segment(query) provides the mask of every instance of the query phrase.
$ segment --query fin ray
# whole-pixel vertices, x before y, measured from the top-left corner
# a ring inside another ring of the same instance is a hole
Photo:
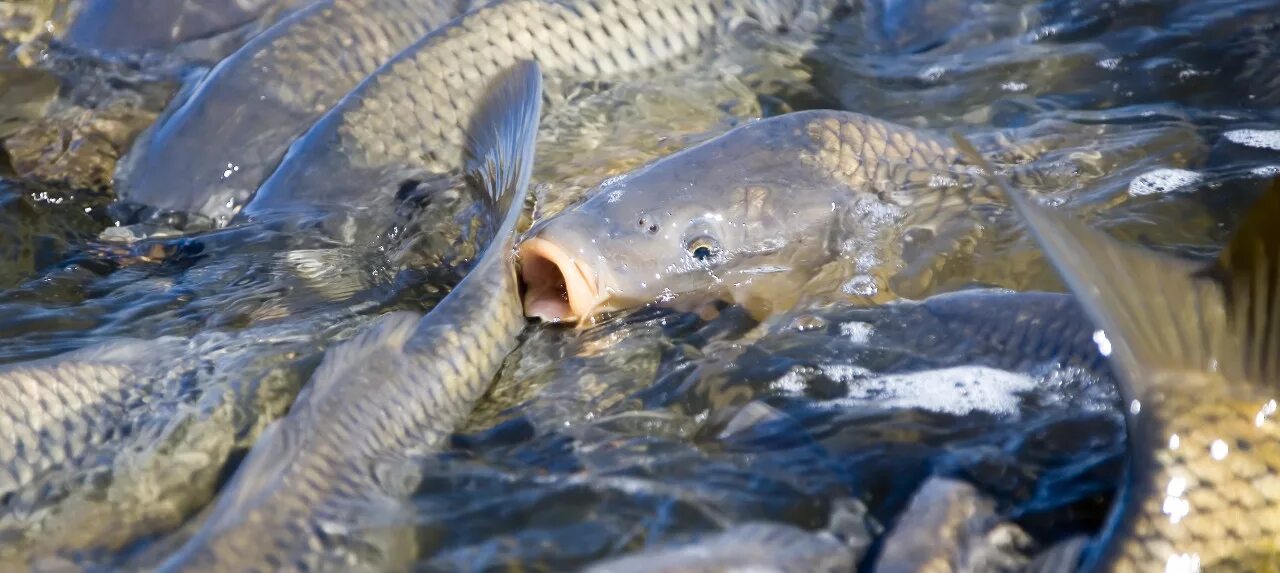
[[[1222,290],[1217,283],[1202,276],[1201,265],[1120,243],[1081,222],[1041,206],[1011,186],[959,134],[954,136],[958,147],[999,184],[1063,278],[1097,326],[1101,328],[1111,347],[1111,354],[1134,396],[1144,393],[1153,377],[1143,374],[1159,370],[1238,371],[1239,360],[1223,353],[1234,350],[1222,303]]]
[[[466,169],[485,187],[486,195],[493,201],[498,213],[505,213],[495,237],[500,240],[512,234],[523,208],[533,167],[535,145],[541,110],[543,88],[542,73],[536,61],[526,60],[517,63],[491,82],[487,96],[469,124]]]
[[[1280,384],[1280,226],[1276,223],[1280,215],[1280,178],[1276,178],[1261,198],[1251,206],[1250,211],[1215,265],[1204,273],[1221,282],[1225,291],[1227,308],[1231,322],[1244,344],[1244,374],[1251,379],[1275,385]]]

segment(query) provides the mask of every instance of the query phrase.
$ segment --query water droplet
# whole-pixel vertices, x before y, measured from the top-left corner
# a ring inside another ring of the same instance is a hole
[[[1097,346],[1100,353],[1105,357],[1110,357],[1112,350],[1112,346],[1104,331],[1100,329],[1093,333],[1092,339]]]

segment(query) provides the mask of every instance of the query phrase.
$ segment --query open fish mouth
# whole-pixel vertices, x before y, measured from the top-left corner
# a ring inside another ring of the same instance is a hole
[[[550,240],[534,237],[520,244],[519,253],[521,279],[525,287],[523,305],[526,316],[550,322],[573,322],[590,317],[601,301],[597,283],[597,274],[587,265]]]

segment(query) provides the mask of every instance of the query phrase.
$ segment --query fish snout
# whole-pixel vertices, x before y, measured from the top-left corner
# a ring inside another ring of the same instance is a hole
[[[520,277],[524,287],[523,304],[525,315],[545,321],[570,323],[591,317],[602,301],[598,286],[599,277],[598,271],[580,257],[576,257],[554,240],[535,235],[521,243],[517,253],[520,264]]]

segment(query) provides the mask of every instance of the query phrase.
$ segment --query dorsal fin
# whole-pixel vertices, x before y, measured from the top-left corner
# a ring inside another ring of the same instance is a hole
[[[542,73],[536,61],[527,60],[518,62],[490,83],[486,97],[473,116],[467,131],[466,170],[480,182],[502,219],[494,238],[501,241],[511,236],[522,211],[534,162],[534,152],[542,102]]]
[[[1105,334],[1113,359],[1126,383],[1130,399],[1145,392],[1156,371],[1191,370],[1218,372],[1230,379],[1274,381],[1275,360],[1249,359],[1250,354],[1276,348],[1276,272],[1273,255],[1263,256],[1254,239],[1238,238],[1244,251],[1219,266],[1220,272],[1207,274],[1203,265],[1123,244],[1078,221],[1042,207],[1008,184],[960,135],[953,136],[960,149],[999,184],[1085,310]],[[1229,319],[1223,277],[1230,277],[1239,298],[1233,316],[1256,315],[1257,320],[1248,327],[1243,320]],[[1257,229],[1243,228],[1239,237],[1258,237]],[[1240,284],[1243,276],[1260,277],[1246,286]],[[1268,216],[1275,220],[1280,211],[1272,210]],[[1263,364],[1268,370],[1259,370],[1253,363]]]

